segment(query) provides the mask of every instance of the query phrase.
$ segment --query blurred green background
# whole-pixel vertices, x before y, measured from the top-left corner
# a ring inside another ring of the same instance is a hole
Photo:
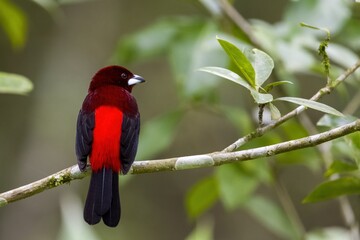
[[[25,44],[12,42],[4,31],[0,31],[0,70],[25,75],[34,83],[34,90],[25,96],[0,94],[0,193],[42,178],[76,163],[74,147],[76,118],[92,76],[101,67],[115,63],[125,63],[129,69],[147,80],[146,84],[136,87],[133,92],[137,99],[141,114],[143,126],[171,111],[187,111],[184,115],[165,120],[153,131],[148,126],[146,139],[141,143],[152,143],[151,147],[139,144],[139,160],[191,155],[221,150],[243,134],[250,132],[256,121],[251,115],[257,109],[251,99],[243,97],[244,91],[225,81],[215,87],[216,94],[212,95],[213,88],[209,87],[190,97],[186,95],[189,90],[175,79],[174,66],[182,70],[181,60],[175,62],[168,42],[159,54],[146,53],[142,55],[131,52],[133,34],[169,17],[182,17],[185,22],[164,27],[156,37],[143,39],[144,42],[161,41],[173,31],[185,29],[186,21],[208,22],[210,28],[207,38],[214,42],[218,30],[232,32],[234,37],[241,35],[215,13],[211,15],[202,2],[210,1],[173,0],[133,1],[114,0],[82,1],[34,1],[18,0],[11,1],[26,19],[27,31]],[[185,208],[185,198],[189,189],[199,180],[213,173],[213,168],[120,177],[121,187],[122,219],[118,228],[110,229],[101,224],[89,227],[82,219],[82,210],[89,182],[89,178],[56,188],[0,208],[0,239],[56,240],[75,239],[186,239],[196,226],[212,230],[214,239],[228,240],[239,239],[283,239],[242,208],[228,210],[219,202],[198,220],[188,218]],[[307,230],[331,226],[344,226],[338,204],[334,201],[317,204],[302,205],[301,201],[322,178],[318,164],[311,168],[307,165],[286,165],[281,177]],[[270,24],[281,21],[288,6],[296,3],[284,0],[275,1],[236,1],[235,7],[246,18],[260,19]],[[323,84],[318,75],[306,74],[299,77],[302,81],[290,91],[308,98]],[[247,115],[238,128],[215,110],[205,105],[217,101],[240,109],[237,116]],[[260,185],[254,192],[276,199],[274,190]],[[341,109],[349,98],[338,102],[336,95],[325,99],[330,104]],[[287,14],[299,15],[299,21],[290,26],[298,31],[298,22],[310,20],[306,15],[301,21],[301,13],[286,11]],[[282,130],[281,137],[295,138],[289,132],[296,130],[291,125]],[[212,65],[227,65],[226,60],[210,59]],[[207,66],[209,62],[200,62],[188,71],[194,72],[198,67]],[[310,151],[305,161],[314,162],[315,153]],[[262,143],[276,142],[282,139],[275,136]],[[315,121],[322,115],[311,111],[311,118]],[[197,49],[183,48],[184,53],[193,54]],[[359,50],[359,42],[350,41],[349,45]],[[156,143],[162,144],[165,149],[154,150]],[[300,154],[296,152],[286,158],[296,159]],[[348,22],[352,10],[343,13]],[[217,26],[212,28],[211,21],[218,22],[223,28]],[[214,55],[214,58],[225,59],[223,55]],[[353,10],[358,21],[358,9]],[[210,76],[202,74],[204,82]],[[300,132],[297,137],[305,136]],[[359,213],[359,204],[355,212]],[[278,26],[279,35],[282,28]]]

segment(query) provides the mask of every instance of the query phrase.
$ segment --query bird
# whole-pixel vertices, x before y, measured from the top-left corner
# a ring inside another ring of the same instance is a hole
[[[118,184],[119,173],[127,174],[135,159],[138,145],[140,128],[140,115],[135,97],[131,94],[133,87],[137,84],[145,82],[144,78],[134,74],[124,67],[115,65],[102,68],[92,77],[88,91],[78,115],[76,127],[76,140],[75,147],[78,166],[81,172],[86,171],[88,163],[86,159],[89,159],[91,171],[91,178],[83,213],[84,220],[91,225],[97,224],[102,219],[105,224],[110,227],[116,227],[120,221],[121,213],[120,197],[119,193]]]

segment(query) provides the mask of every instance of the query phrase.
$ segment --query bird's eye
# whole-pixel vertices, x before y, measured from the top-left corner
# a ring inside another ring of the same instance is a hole
[[[127,74],[126,73],[122,73],[121,76],[121,78],[126,79],[127,78]]]

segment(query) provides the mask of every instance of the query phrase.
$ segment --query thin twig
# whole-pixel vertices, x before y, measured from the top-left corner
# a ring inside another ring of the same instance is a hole
[[[268,146],[235,152],[227,152],[229,153],[220,152],[166,159],[145,161],[136,161],[130,170],[131,174],[139,174],[166,171],[173,171],[222,165],[230,163],[249,160],[258,158],[271,156],[295,150],[314,146],[343,136],[360,130],[360,119],[353,122],[331,130],[318,134],[299,139]],[[77,179],[81,179],[89,174],[89,167],[83,174],[76,165],[75,165],[59,172],[37,181],[21,187],[0,194],[0,207],[12,202],[29,197],[48,189],[54,188]]]
[[[261,44],[254,35],[253,32],[251,25],[247,22],[239,12],[226,0],[219,0],[220,5],[222,9],[225,13],[238,27],[238,28],[242,30],[249,39],[254,46],[258,48],[261,48]]]
[[[343,113],[346,115],[351,115],[355,113],[360,106],[360,89],[354,96],[345,108],[344,107]]]
[[[263,126],[263,114],[264,112],[265,104],[259,104],[258,107],[259,108],[258,115],[258,121],[259,127]]]

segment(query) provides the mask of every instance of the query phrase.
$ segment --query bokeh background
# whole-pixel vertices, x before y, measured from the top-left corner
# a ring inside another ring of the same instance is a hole
[[[14,49],[4,32],[0,32],[0,71],[13,72],[27,76],[34,84],[34,90],[25,96],[0,94],[0,193],[40,179],[76,163],[74,148],[76,118],[92,76],[99,68],[117,62],[119,41],[165,17],[174,16],[212,18],[206,8],[199,1],[181,0],[126,1],[122,0],[65,1],[57,7],[49,5],[47,10],[33,1],[17,0],[12,2],[18,6],[26,16],[28,26],[27,41],[22,49]],[[190,187],[203,177],[213,173],[211,168],[185,171],[148,174],[121,177],[121,199],[123,211],[121,223],[118,228],[110,229],[101,224],[90,227],[82,220],[82,210],[89,182],[88,178],[38,194],[30,198],[13,203],[0,209],[0,239],[26,239],[30,240],[67,239],[185,239],[198,223],[187,216],[184,200]],[[181,120],[177,121],[173,139],[166,149],[153,155],[151,159],[197,154],[221,150],[239,137],[239,133],[231,123],[203,108],[200,102],[199,106],[191,108]],[[182,95],[177,93],[177,86],[170,68],[169,59],[164,55],[131,62],[127,67],[147,80],[146,84],[136,87],[134,91],[141,112],[142,125],[182,104]],[[344,225],[336,201],[312,205],[300,205],[301,200],[322,178],[320,173],[301,165],[294,166],[290,165],[280,174],[307,229]],[[213,227],[214,239],[282,239],[265,227],[247,212],[241,209],[228,211],[218,202],[211,210],[202,216],[202,221]],[[288,5],[293,3],[285,0],[271,1],[236,1],[236,8],[247,18],[255,18],[272,24],[281,20]],[[251,117],[254,106],[250,98],[239,98],[239,90],[225,81],[218,86],[219,96],[225,103],[243,107]],[[299,93],[304,97],[311,96],[324,83],[316,80],[316,76],[309,81],[307,76]],[[260,187],[257,191],[271,197],[275,195],[270,188]],[[161,141],[163,135],[154,133],[151,140],[156,143]],[[346,104],[329,96],[328,103]],[[311,118],[318,119],[319,113],[312,112]],[[146,147],[139,145],[139,151],[145,151]],[[241,89],[240,94],[246,94]]]

